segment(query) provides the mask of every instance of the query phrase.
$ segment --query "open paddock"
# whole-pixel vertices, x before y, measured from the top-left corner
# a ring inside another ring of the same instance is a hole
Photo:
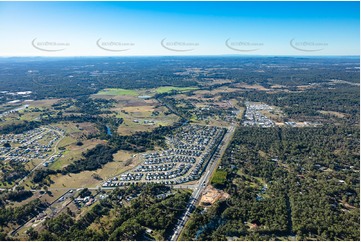
[[[342,112],[330,111],[319,111],[319,113],[326,115],[330,115],[338,118],[342,118],[346,117],[347,114],[341,113]]]
[[[169,110],[164,106],[161,105],[157,100],[153,99],[140,99],[136,97],[131,97],[134,99],[123,102],[117,102],[114,107],[109,110],[115,112],[118,118],[122,118],[123,122],[118,128],[118,133],[122,135],[130,135],[136,132],[146,131],[150,131],[157,127],[160,125],[164,126],[171,125],[179,119],[175,114],[168,114]]]
[[[94,188],[101,184],[106,180],[110,178],[120,174],[128,170],[133,168],[140,163],[138,157],[133,157],[132,153],[120,151],[114,155],[114,161],[106,164],[101,168],[94,171],[83,171],[77,174],[72,173],[65,175],[58,174],[56,175],[51,175],[50,178],[53,182],[49,188],[51,191],[56,190],[63,190],[64,188],[73,189],[71,188],[87,187]],[[133,159],[130,162],[129,159]]]
[[[51,108],[51,106],[61,100],[59,99],[42,99],[44,100],[40,100],[26,101],[23,103],[29,105],[29,108]]]
[[[97,133],[100,131],[96,128],[95,124],[88,122],[79,123],[67,122],[64,122],[53,125],[65,131],[65,133],[67,137],[72,139],[72,143],[75,140],[81,139],[85,136]],[[67,143],[67,139],[59,144],[59,146],[67,146],[63,143]]]
[[[138,94],[139,93],[134,90],[129,89],[113,88],[108,88],[100,91],[96,94],[94,95],[100,95],[117,96],[137,96]]]
[[[117,132],[121,135],[130,135],[135,133],[136,132],[146,131],[150,131],[161,125],[164,126],[169,126],[178,121],[179,117],[174,114],[154,116],[139,116],[145,114],[143,113],[136,115],[138,113],[134,113],[134,115],[126,115],[122,114],[118,116],[123,118],[123,122],[118,128]],[[154,123],[144,123],[145,120],[150,120]]]
[[[206,80],[203,80],[202,83],[203,84],[206,86],[221,84],[229,84],[234,82],[234,80],[230,79],[226,79],[210,78],[206,78]]]
[[[76,145],[76,141],[75,140],[71,143],[66,146],[66,149],[62,156],[49,166],[49,168],[54,170],[61,169],[75,161],[81,158],[82,158],[82,153],[93,148],[98,144],[105,144],[106,142],[101,140],[95,139],[90,139],[92,140],[88,140],[82,141],[83,145],[80,146]]]
[[[38,165],[44,161],[41,159],[35,159],[37,158],[33,159],[25,164],[25,169],[27,170],[31,170]]]
[[[206,95],[219,95],[220,93],[235,92],[239,92],[243,90],[239,88],[227,87],[219,87],[219,88],[211,90],[199,90],[194,92],[195,95],[200,95],[204,97]]]
[[[254,85],[243,83],[236,83],[238,84],[234,84],[234,86],[240,88],[245,89],[249,89],[261,91],[270,91],[270,89],[266,88],[263,86],[259,84],[252,84]]]

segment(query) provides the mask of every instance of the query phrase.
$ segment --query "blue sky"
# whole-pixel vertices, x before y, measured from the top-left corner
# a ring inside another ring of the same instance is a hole
[[[359,55],[360,49],[359,2],[0,2],[0,56],[98,56],[167,55],[318,55]]]

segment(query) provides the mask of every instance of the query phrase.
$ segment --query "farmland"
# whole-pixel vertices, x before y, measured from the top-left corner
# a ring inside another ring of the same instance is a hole
[[[119,88],[109,88],[98,92],[96,95],[107,95],[114,96],[112,95],[119,96],[136,96],[139,94],[136,91],[132,90],[123,89]]]
[[[159,94],[166,93],[172,91],[184,92],[197,90],[199,88],[191,87],[170,87],[166,86],[164,87],[160,87],[155,89],[155,92]]]

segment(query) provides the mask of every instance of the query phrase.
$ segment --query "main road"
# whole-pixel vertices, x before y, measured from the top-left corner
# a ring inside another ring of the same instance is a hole
[[[233,135],[235,130],[235,126],[229,126],[227,131],[223,138],[218,144],[215,150],[210,158],[205,171],[202,176],[196,184],[188,185],[184,185],[180,184],[171,186],[174,188],[185,188],[192,189],[193,191],[185,212],[177,225],[171,238],[172,241],[176,241],[183,229],[199,199],[207,185],[213,173],[217,168],[226,149]],[[78,188],[50,188],[47,190],[64,190],[65,193],[53,202],[54,203],[66,194],[71,193],[70,189],[71,190],[80,189]],[[23,182],[30,174],[23,178],[17,185],[12,188],[13,190]],[[56,144],[54,148],[54,152],[56,152],[58,144],[63,137],[60,133],[61,137]],[[88,189],[94,190],[98,190],[100,187],[89,187]],[[37,166],[32,169],[30,173],[37,169],[44,161]],[[16,233],[22,226],[21,226],[11,233],[12,234]],[[116,187],[111,187],[107,188],[100,188],[103,190],[109,189],[113,189]],[[33,191],[39,191],[41,190],[34,189]],[[1,191],[6,189],[0,189]]]
[[[197,203],[202,193],[208,184],[211,176],[218,166],[221,160],[221,158],[227,147],[233,135],[235,130],[235,126],[230,126],[227,131],[227,132],[217,147],[215,152],[213,154],[203,175],[196,185],[192,185],[194,186],[194,190],[192,194],[188,204],[185,212],[176,227],[172,236],[171,237],[171,241],[176,241],[178,238],[186,223],[187,222],[194,207]],[[218,157],[216,156],[217,152],[219,155]]]

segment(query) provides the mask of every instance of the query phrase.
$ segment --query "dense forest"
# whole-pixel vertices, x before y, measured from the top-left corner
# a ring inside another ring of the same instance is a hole
[[[234,138],[222,160],[222,169],[227,172],[223,186],[225,191],[230,194],[231,198],[225,201],[221,201],[206,211],[201,208],[197,209],[189,222],[183,235],[184,240],[225,240],[229,237],[235,236],[245,240],[263,240],[280,239],[286,237],[296,238],[302,240],[316,239],[321,240],[359,240],[359,208],[360,204],[359,181],[359,145],[359,128],[352,126],[344,126],[326,125],[319,128],[272,128],[240,127],[236,132]]]
[[[359,65],[359,58],[311,58],[301,57],[297,58],[287,57],[252,57],[248,58],[244,57],[143,57],[132,58],[108,57],[104,58],[56,58],[49,59],[43,58],[10,58],[5,61],[0,60],[0,91],[10,91],[14,92],[27,91],[33,92],[26,97],[17,96],[16,98],[21,100],[30,99],[59,98],[72,98],[86,96],[95,93],[104,88],[124,88],[128,89],[141,88],[152,88],[162,86],[177,86],[181,87],[203,85],[213,78],[218,79],[231,79],[236,82],[259,83],[265,86],[275,84],[292,86],[324,82],[330,79],[336,79],[347,80],[353,83],[359,83],[359,71],[343,71],[347,68],[351,69]],[[214,68],[215,66],[221,71],[209,73],[201,72],[195,76],[192,72],[186,75],[176,74],[190,68],[201,69]],[[0,92],[0,104],[11,100],[12,96]],[[253,73],[261,68],[265,71],[255,74]],[[315,61],[321,65],[314,65]],[[292,75],[292,82],[289,81]]]

